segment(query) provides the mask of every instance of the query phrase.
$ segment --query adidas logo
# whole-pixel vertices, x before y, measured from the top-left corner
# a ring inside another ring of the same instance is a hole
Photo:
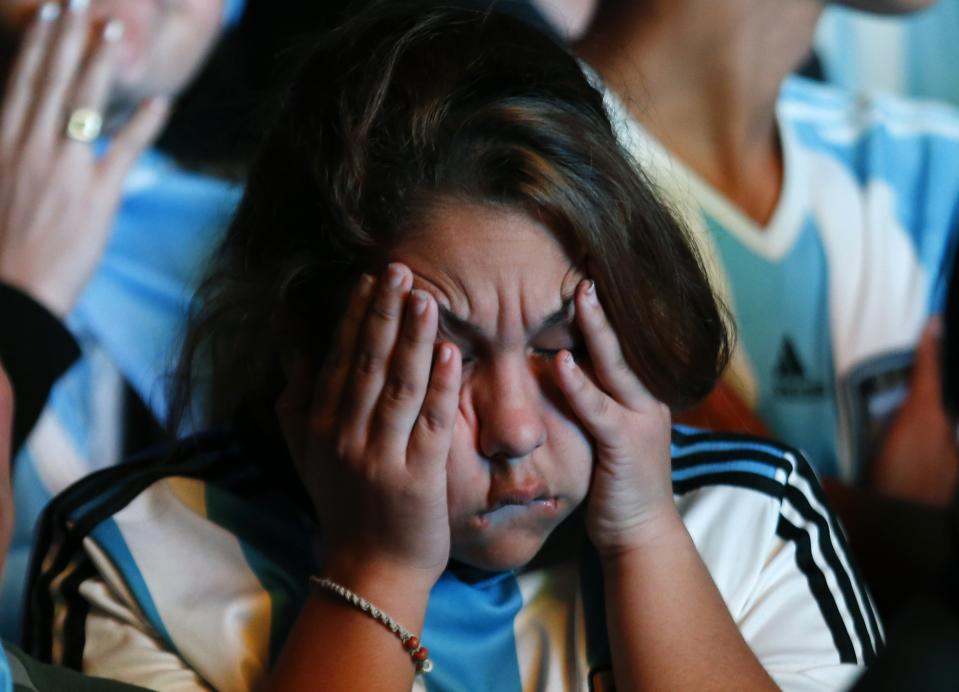
[[[794,345],[789,337],[784,337],[773,372],[773,391],[777,396],[793,398],[810,398],[823,396],[825,392],[825,385],[820,381],[816,381],[809,378]]]

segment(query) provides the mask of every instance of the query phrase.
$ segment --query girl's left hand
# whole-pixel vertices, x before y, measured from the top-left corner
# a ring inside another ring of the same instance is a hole
[[[575,361],[570,351],[561,351],[553,361],[554,374],[573,411],[594,441],[596,457],[587,508],[587,528],[589,536],[602,558],[614,557],[642,546],[668,525],[674,525],[679,516],[673,500],[671,476],[671,416],[667,406],[653,397],[626,362],[616,334],[606,318],[592,281],[585,280],[577,287],[575,302],[577,323],[584,337],[591,361],[589,376]]]

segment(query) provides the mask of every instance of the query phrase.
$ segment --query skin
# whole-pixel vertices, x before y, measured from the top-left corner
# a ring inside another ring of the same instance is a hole
[[[123,23],[124,31],[115,55],[115,75],[110,105],[128,112],[144,99],[156,96],[172,97],[180,92],[202,63],[218,34],[223,12],[223,0],[91,0],[89,12],[95,23],[114,19]],[[21,30],[42,4],[40,0],[0,0],[0,21],[15,31]]]
[[[798,67],[810,52],[816,24],[827,3],[817,0],[645,0],[641,2],[601,2],[595,21],[576,50],[599,72],[608,86],[621,97],[641,124],[673,154],[754,222],[761,233],[773,215],[782,192],[783,162],[774,108],[782,81]],[[878,456],[874,491],[910,500],[940,505],[951,496],[959,471],[959,461],[952,446],[944,443],[952,435],[933,387],[915,387]],[[731,388],[721,384],[685,421],[723,429],[768,434],[767,428]],[[862,0],[844,3],[873,13],[912,12],[932,5],[931,0]],[[939,365],[933,349],[919,349],[917,371],[930,374],[920,382],[938,382]],[[921,449],[929,454],[920,460],[915,451]]]
[[[22,289],[60,318],[68,314],[96,267],[104,250],[128,172],[134,162],[158,134],[168,114],[169,98],[185,85],[208,51],[218,31],[222,3],[218,0],[94,0],[92,5],[47,3],[42,13],[36,0],[0,0],[0,17],[8,27],[22,32],[20,47],[7,82],[0,113],[0,280]],[[106,128],[112,137],[107,154],[97,158],[91,145],[64,137],[65,114],[82,107],[106,114]]]
[[[430,591],[451,557],[485,570],[520,569],[534,557],[552,531],[580,502],[585,502],[587,531],[602,560],[607,589],[617,683],[627,690],[642,685],[674,689],[699,689],[719,670],[748,688],[765,689],[772,684],[742,639],[684,527],[672,499],[670,467],[670,414],[625,364],[616,335],[605,318],[594,284],[578,271],[548,229],[519,213],[461,204],[441,206],[391,253],[392,262],[378,282],[367,276],[356,289],[330,360],[315,379],[300,365],[290,365],[289,385],[276,406],[292,453],[323,526],[325,575],[369,599],[413,631],[420,631]],[[270,689],[301,689],[321,675],[326,689],[409,689],[414,668],[393,635],[368,617],[319,591],[308,600],[269,683]],[[702,633],[701,646],[685,646],[693,629]]]

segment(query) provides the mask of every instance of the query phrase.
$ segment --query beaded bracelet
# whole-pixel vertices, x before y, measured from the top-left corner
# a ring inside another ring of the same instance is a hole
[[[330,579],[311,576],[310,580],[311,586],[331,592],[382,624],[400,639],[403,647],[408,653],[416,668],[416,672],[425,674],[430,672],[433,668],[433,663],[428,657],[428,649],[421,645],[418,638],[366,599]]]

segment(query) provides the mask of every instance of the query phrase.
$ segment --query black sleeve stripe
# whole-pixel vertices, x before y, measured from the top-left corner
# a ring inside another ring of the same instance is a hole
[[[777,528],[777,534],[786,541],[794,543],[796,547],[796,561],[798,567],[806,577],[812,594],[817,603],[829,629],[842,663],[858,663],[855,649],[826,580],[825,576],[816,564],[812,556],[810,536],[781,516]]]
[[[83,654],[85,645],[86,621],[89,610],[89,602],[81,595],[79,590],[82,583],[97,575],[97,570],[89,559],[84,554],[81,561],[72,574],[63,580],[60,589],[65,601],[66,616],[64,623],[63,649],[61,665],[82,672]]]
[[[754,473],[734,471],[723,471],[719,472],[704,474],[673,482],[673,492],[677,495],[683,495],[691,491],[710,486],[734,486],[754,490],[777,500],[782,500],[784,488],[781,482]]]
[[[876,652],[872,635],[867,628],[863,605],[868,608],[868,600],[863,592],[857,592],[853,585],[850,575],[842,564],[831,540],[832,533],[824,516],[815,511],[801,492],[791,486],[787,493],[786,502],[793,507],[806,523],[814,527],[818,537],[816,544],[828,568],[833,574],[840,592],[832,596],[838,600],[840,595],[851,617],[854,630],[861,644],[863,653],[863,664],[871,664],[875,658]]]
[[[823,507],[828,515],[831,523],[837,529],[832,534],[837,542],[842,553],[847,556],[848,575],[855,587],[855,591],[862,599],[862,608],[856,608],[861,613],[864,609],[869,625],[870,639],[864,641],[872,642],[872,652],[873,656],[882,643],[882,631],[874,605],[856,564],[848,558],[851,553],[845,536],[832,512],[824,491],[813,469],[802,451],[785,444],[746,434],[735,434],[704,431],[682,431],[673,428],[673,440],[675,444],[688,446],[699,443],[716,442],[728,443],[738,441],[775,447],[780,449],[793,460],[794,475],[803,478],[819,506]],[[742,454],[747,460],[757,454],[757,450],[743,449]]]
[[[852,617],[856,632],[862,643],[866,665],[873,662],[879,642],[879,633],[874,624],[871,632],[865,619],[874,617],[871,611],[871,603],[866,590],[843,564],[851,565],[852,561],[845,550],[846,561],[841,560],[831,537],[841,533],[838,523],[834,517],[825,515],[815,509],[801,489],[789,484],[786,494],[786,501],[808,522],[816,527],[818,534],[817,545],[827,564],[834,574],[843,598]],[[831,526],[836,526],[836,531],[831,530]],[[829,506],[820,504],[825,508]]]
[[[858,591],[863,597],[865,601],[865,609],[874,638],[875,646],[877,650],[881,647],[883,637],[878,615],[868,590],[856,564],[854,560],[847,560],[849,565],[852,578]],[[818,503],[823,507],[830,508],[829,503],[814,471],[805,456],[798,451],[791,450],[797,461],[797,470],[799,477],[804,479]],[[848,556],[851,554],[845,534],[842,530],[837,530],[834,535],[843,553]],[[838,520],[829,508],[830,516],[834,525],[840,527]]]
[[[673,482],[674,493],[681,495],[696,489],[709,486],[735,486],[754,490],[780,501],[787,501],[818,533],[817,546],[827,566],[834,574],[840,593],[828,595],[829,605],[825,605],[824,587],[828,590],[828,583],[820,570],[818,580],[811,579],[809,567],[799,564],[800,568],[810,581],[809,586],[830,628],[837,626],[842,628],[842,633],[832,632],[838,651],[844,662],[856,662],[857,656],[851,637],[842,618],[836,618],[831,611],[840,612],[836,599],[842,598],[851,617],[856,636],[861,641],[864,663],[872,663],[880,638],[876,617],[868,594],[848,557],[844,560],[851,570],[846,569],[830,537],[836,534],[842,553],[849,555],[838,523],[832,515],[820,486],[804,457],[795,452],[784,450],[784,456],[778,459],[773,455],[750,449],[735,449],[713,454],[699,453],[683,459],[690,461],[685,468],[725,461],[761,461],[787,470],[787,480],[803,467],[808,471],[801,475],[827,516],[813,506],[800,488],[754,473],[735,471],[709,473]],[[725,435],[714,436],[710,434],[691,436],[681,433],[687,440],[708,437],[718,440],[729,440]],[[810,536],[805,534],[804,539],[810,551],[808,559],[812,560]],[[795,541],[796,531],[779,536]],[[850,650],[843,649],[845,640],[849,642]],[[797,543],[797,561],[800,547]]]
[[[153,483],[171,476],[201,477],[236,464],[235,447],[225,447],[220,436],[201,436],[181,445],[174,454],[153,452],[152,456],[100,471],[86,477],[56,497],[48,506],[41,519],[36,546],[31,566],[30,589],[25,617],[25,647],[34,656],[43,662],[53,662],[52,644],[56,618],[55,593],[65,587],[54,588],[54,583],[70,571],[72,563],[85,558],[82,542],[97,525],[124,507]],[[74,632],[85,627],[86,612],[74,609],[84,602],[77,589],[77,599],[67,601],[68,618],[75,617]],[[78,656],[82,657],[83,639],[73,639],[79,646]]]

